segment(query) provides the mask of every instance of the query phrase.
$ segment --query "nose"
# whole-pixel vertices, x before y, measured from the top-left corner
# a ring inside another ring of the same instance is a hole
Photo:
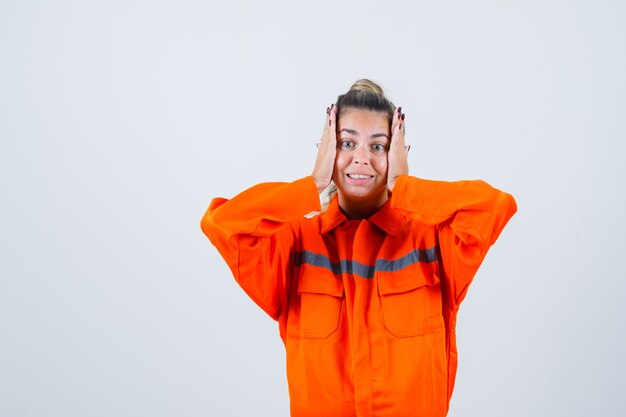
[[[369,153],[367,147],[362,145],[357,147],[354,152],[352,162],[356,164],[363,165],[369,165]]]

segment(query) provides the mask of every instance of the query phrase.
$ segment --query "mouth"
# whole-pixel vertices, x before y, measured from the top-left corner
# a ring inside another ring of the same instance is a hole
[[[347,177],[351,179],[358,180],[364,180],[368,179],[373,178],[373,175],[361,174],[346,174]]]

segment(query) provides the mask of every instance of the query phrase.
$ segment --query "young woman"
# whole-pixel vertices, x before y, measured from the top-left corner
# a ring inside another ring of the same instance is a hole
[[[516,210],[514,198],[480,181],[441,182],[409,177],[404,132],[405,115],[384,96],[381,88],[368,80],[359,80],[327,110],[325,128],[312,175],[290,183],[266,183],[255,186],[230,200],[215,198],[201,222],[202,229],[223,256],[241,287],[278,324],[287,355],[287,368],[292,416],[338,417],[357,416],[446,416],[453,388],[457,364],[455,329],[457,311],[476,272],[488,250]],[[321,212],[320,195],[332,182],[337,189],[326,209]]]

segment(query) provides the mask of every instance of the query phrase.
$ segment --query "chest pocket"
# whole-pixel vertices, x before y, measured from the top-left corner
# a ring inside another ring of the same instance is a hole
[[[300,278],[298,289],[300,300],[300,326],[303,338],[326,338],[336,332],[338,328],[345,297],[343,283],[341,278],[329,273],[325,273],[310,269],[304,269]]]
[[[440,282],[438,277],[433,274],[424,274],[420,269],[387,275],[382,273],[378,278],[378,289],[381,305],[381,313],[385,328],[392,334],[398,337],[407,337],[418,336],[442,330],[444,326],[442,312]]]

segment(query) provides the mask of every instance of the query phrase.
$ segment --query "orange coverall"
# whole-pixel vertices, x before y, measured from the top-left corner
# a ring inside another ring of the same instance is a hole
[[[339,208],[336,195],[324,213],[304,216],[321,208],[314,180],[308,177],[289,183],[267,183],[254,186],[230,200],[215,197],[201,222],[202,229],[223,256],[240,286],[271,317],[277,321],[286,352],[291,415],[295,417],[363,417],[446,416],[453,388],[457,365],[455,329],[457,311],[471,281],[488,250],[517,208],[513,197],[480,181],[445,182],[425,180],[403,175],[397,181],[390,199],[367,220],[348,220]]]

